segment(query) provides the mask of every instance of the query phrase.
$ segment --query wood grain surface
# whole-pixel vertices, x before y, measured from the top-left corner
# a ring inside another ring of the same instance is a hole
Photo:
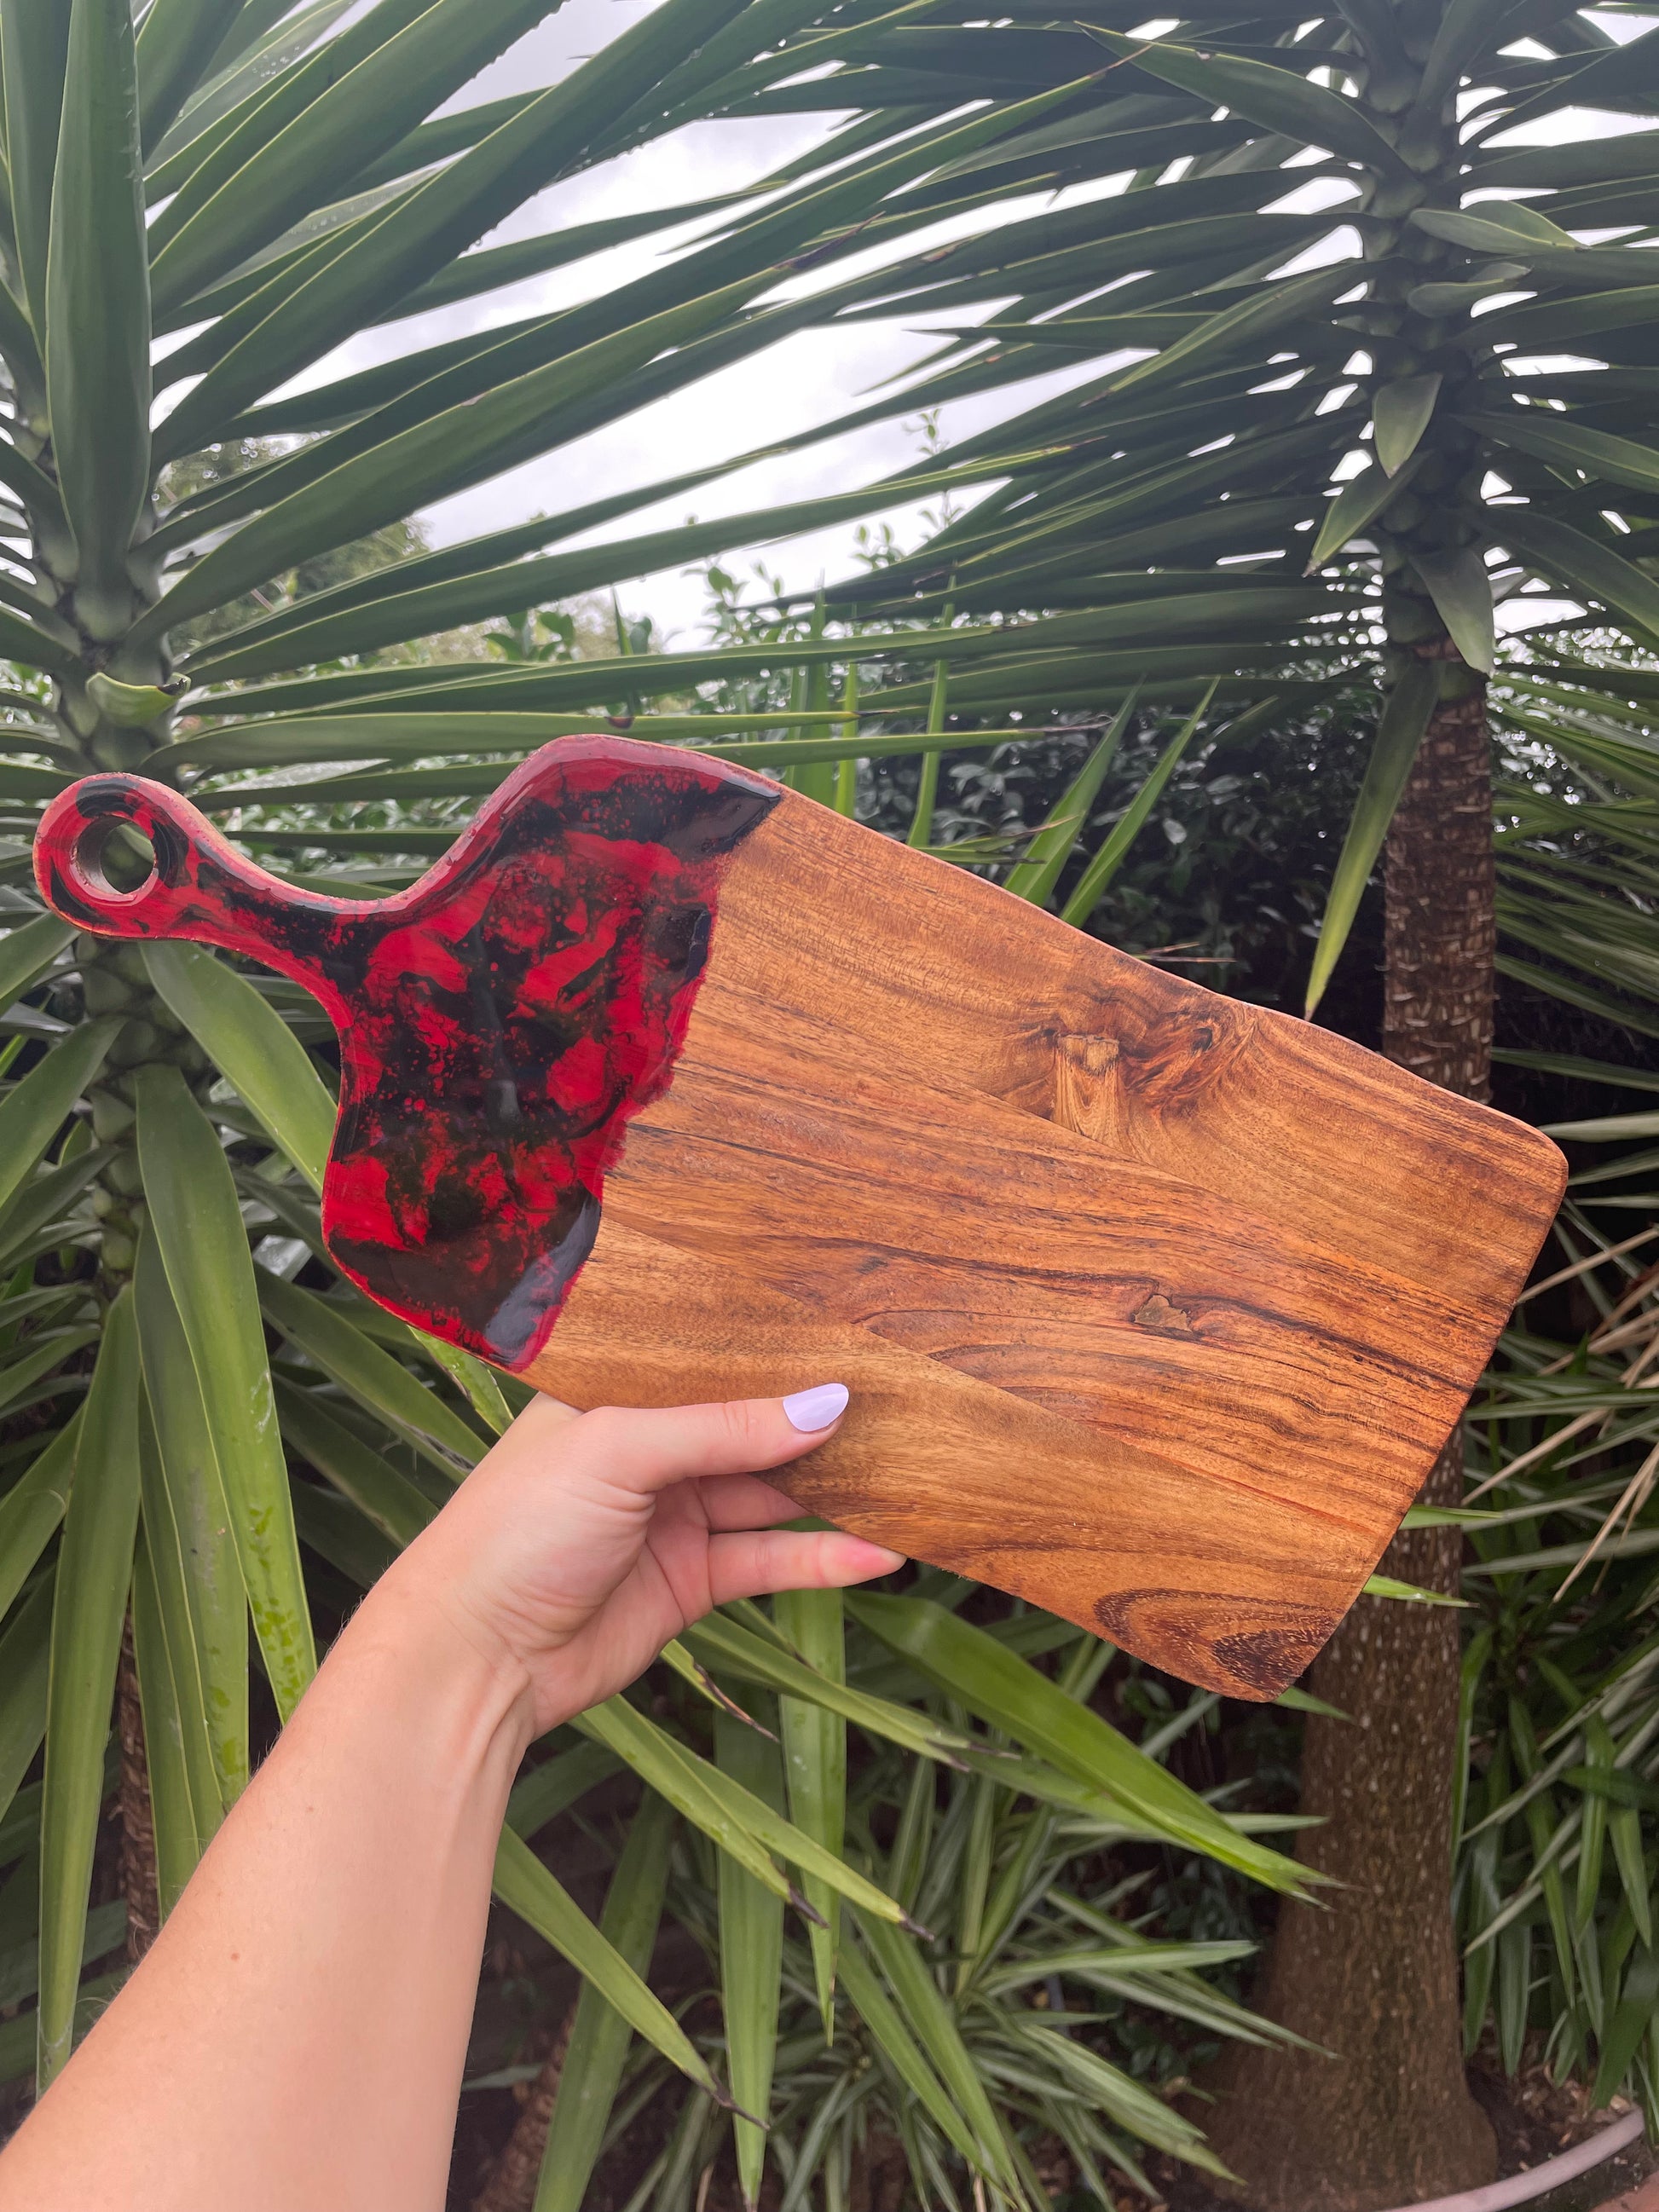
[[[1287,1577],[1282,1528],[1246,1492],[1042,1408],[865,1329],[830,1321],[744,1273],[608,1221],[532,1380],[571,1403],[678,1404],[692,1394],[714,1398],[773,1395],[828,1376],[848,1382],[854,1404],[839,1433],[787,1473],[787,1487],[806,1511],[1048,1607],[1200,1684],[1253,1699],[1272,1696],[1310,1662],[1345,1610],[1372,1556],[1369,1536],[1336,1513],[1299,1516],[1295,1580]]]
[[[1221,998],[1116,952],[979,879],[892,843],[792,793],[746,842],[728,873],[708,971],[671,1089],[635,1122],[606,1184],[599,1240],[530,1380],[574,1403],[685,1401],[846,1380],[854,1400],[842,1432],[788,1478],[809,1510],[1052,1608],[1189,1680],[1243,1697],[1270,1697],[1302,1670],[1362,1587],[1457,1415],[1547,1231],[1565,1176],[1558,1149],[1529,1128],[1433,1088],[1326,1030]]]

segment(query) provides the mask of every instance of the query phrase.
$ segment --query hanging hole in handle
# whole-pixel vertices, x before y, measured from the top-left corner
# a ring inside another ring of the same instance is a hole
[[[78,838],[74,849],[74,866],[92,892],[106,900],[131,901],[143,896],[157,882],[158,872],[155,848],[149,837],[134,824],[107,817],[89,823]]]

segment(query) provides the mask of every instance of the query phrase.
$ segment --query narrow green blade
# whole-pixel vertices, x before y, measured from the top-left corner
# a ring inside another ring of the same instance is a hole
[[[1121,744],[1142,688],[1135,686],[1033,840],[1025,856],[1009,873],[1005,888],[1038,906],[1047,902],[1081,833]]]
[[[1373,402],[1374,440],[1378,459],[1389,478],[1394,479],[1417,449],[1431,420],[1443,379],[1439,372],[1394,380],[1378,389]]]
[[[46,1726],[51,1632],[54,1589],[53,1577],[45,1574],[11,1617],[0,1638],[0,1820],[3,1819],[43,1740]]]
[[[153,1231],[140,1237],[134,1276],[147,1405],[158,1446],[154,1480],[146,1463],[145,1528],[173,1656],[169,1662],[180,1697],[194,1692],[205,1726],[222,1807],[228,1809],[246,1785],[250,1765],[248,1731],[248,1600],[220,1461],[190,1349]],[[188,1623],[188,1649],[179,1619]]]
[[[1277,1889],[1299,1892],[1307,1876],[1293,1861],[1255,1843],[1166,1770],[994,1638],[930,1600],[851,1591],[843,1598],[849,1612],[875,1636],[952,1697],[1071,1776],[1117,1798],[1156,1832],[1206,1854]]]
[[[143,142],[147,150],[155,148],[206,72],[210,72],[220,43],[242,9],[243,0],[153,0],[138,30],[137,46]]]
[[[216,1449],[258,1637],[280,1712],[286,1720],[316,1670],[316,1658],[261,1324],[255,1273],[232,1174],[215,1131],[175,1068],[150,1065],[137,1075],[138,1149],[149,1214],[188,1346]]]
[[[897,1922],[904,1917],[895,1901],[840,1857],[825,1850],[756,1795],[685,1747],[618,1696],[582,1715],[579,1725],[617,1753],[774,1893],[787,1897],[789,1888],[768,1855],[774,1852],[820,1878],[872,1917]]]
[[[195,563],[133,628],[125,650],[150,643],[173,624],[234,599],[282,568],[365,535],[417,507],[484,479],[542,449],[562,410],[613,385],[669,347],[678,348],[726,319],[770,281],[772,271],[763,270],[597,343],[403,430],[268,509]]]
[[[817,1702],[784,1696],[778,1703],[790,1819],[823,1848],[840,1856],[844,1845],[848,1765],[847,1724],[843,1716]],[[845,1619],[841,1591],[825,1589],[780,1593],[773,1601],[774,1619],[806,1666],[827,1684],[845,1684]],[[804,1893],[825,1924],[808,1926],[815,1979],[826,2043],[833,2042],[840,1899],[817,1876],[805,1876]]]
[[[1219,679],[1212,680],[1190,716],[1167,744],[1139,792],[1085,870],[1064,909],[1061,918],[1077,927],[1085,926],[1101,902],[1187,749],[1218,689]]]
[[[486,1448],[483,1440],[430,1389],[353,1324],[349,1317],[328,1301],[260,1267],[255,1271],[258,1301],[276,1327],[319,1364],[343,1389],[416,1443],[452,1481],[475,1464]]]
[[[1412,563],[1430,592],[1449,634],[1467,665],[1484,674],[1492,674],[1495,658],[1494,608],[1490,578],[1478,550],[1469,547],[1447,554],[1416,554]]]
[[[334,1128],[336,1104],[294,1032],[250,982],[207,949],[183,942],[155,943],[143,946],[144,961],[157,994],[194,1036],[315,1191],[320,1189]]]
[[[1623,616],[1651,637],[1659,636],[1659,585],[1633,562],[1578,530],[1530,507],[1504,507],[1501,525],[1505,543],[1534,562],[1547,578]]]
[[[221,1814],[217,1787],[200,1712],[195,1712],[189,1745],[200,1752],[201,1764],[192,1777],[185,1736],[186,1707],[173,1673],[172,1660],[144,1531],[141,1526],[134,1564],[132,1589],[133,1637],[155,1856],[158,1909],[163,1919],[171,1911],[198,1863],[209,1837]],[[194,1795],[191,1783],[205,1785],[206,1796]]]
[[[493,1884],[495,1895],[558,1950],[623,2020],[692,2081],[722,2104],[728,2101],[696,2048],[662,2002],[651,1992],[638,1970],[625,1960],[605,1934],[580,1911],[563,1887],[512,1830],[506,1829],[498,1846]]]
[[[360,39],[338,40],[340,61],[323,48],[307,97],[290,101],[279,127],[262,138],[208,198],[194,193],[181,216],[166,224],[154,260],[157,300],[176,304],[239,265],[306,216],[341,197],[357,173],[520,38],[545,11],[547,0],[428,0],[424,7],[370,9],[355,26]],[[380,15],[386,32],[376,36],[375,16]]]
[[[532,2212],[580,2212],[621,2081],[630,2038],[630,2024],[589,1981],[579,1996],[549,2126]],[[647,1790],[636,1814],[607,1891],[599,1930],[629,1970],[642,1978],[648,1970],[660,1920],[670,1866],[674,1815],[665,1800]]]
[[[52,1626],[41,1833],[40,1995],[38,2021],[37,2082],[43,2093],[70,2057],[116,1673],[131,1578],[139,1503],[137,1431],[139,1363],[132,1291],[129,1288],[112,1306],[76,1445],[74,1478],[58,1559]]]
[[[946,2087],[957,2109],[973,2131],[979,2162],[1012,2192],[1018,2187],[1012,2156],[1003,2129],[951,2007],[939,1988],[914,1937],[902,1929],[860,1916],[860,1929],[894,1990],[908,2026]]]
[[[1392,501],[1407,489],[1421,465],[1422,455],[1415,454],[1401,464],[1398,472],[1392,477],[1376,462],[1345,483],[1334,499],[1326,503],[1316,540],[1307,560],[1305,574],[1312,574],[1367,528]]]
[[[6,154],[12,212],[25,301],[39,341],[46,328],[47,261],[52,191],[73,0],[0,0],[0,59],[3,64]]]
[[[80,555],[74,599],[79,622],[96,640],[114,641],[127,627],[136,602],[126,560],[149,489],[150,315],[131,0],[74,0],[52,207],[46,277],[46,362],[54,461]]]
[[[43,915],[9,931],[0,943],[0,1012],[8,1008],[49,969],[75,934],[73,927],[52,915]]]
[[[757,1882],[724,1852],[718,1862],[718,1899],[721,1981],[730,2085],[738,2111],[733,2124],[738,2180],[745,2206],[755,2212],[759,2199],[777,2043],[783,1936],[783,1901]],[[784,1801],[784,1778],[776,1745],[742,1722],[722,1711],[714,1719],[715,1759],[720,1771],[781,1814]]]
[[[77,1409],[0,1503],[0,1616],[9,1609],[31,1575],[64,1516],[73,1478],[78,1430],[83,1414]]]
[[[0,1206],[9,1201],[28,1178],[83,1090],[95,1078],[122,1024],[118,1018],[105,1018],[85,1024],[58,1041],[0,1103]]]
[[[399,302],[428,279],[454,267],[458,253],[576,162],[615,114],[649,89],[706,32],[744,4],[744,0],[668,0],[649,20],[635,25],[514,115],[455,162],[438,171],[335,253],[308,263],[305,280],[256,322],[257,298],[246,333],[180,402],[169,429],[170,441],[205,436]]]
[[[1333,878],[1310,973],[1304,1012],[1311,1018],[1339,958],[1439,696],[1439,670],[1437,663],[1413,659],[1401,674],[1385,706],[1363,783]]]
[[[428,1524],[437,1510],[419,1489],[358,1437],[331,1416],[313,1392],[300,1389],[279,1379],[275,1387],[283,1437],[399,1547],[408,1545]]]

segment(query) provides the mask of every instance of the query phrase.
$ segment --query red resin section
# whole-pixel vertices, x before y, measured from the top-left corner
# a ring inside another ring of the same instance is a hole
[[[304,984],[329,1012],[340,1039],[343,1094],[323,1194],[323,1233],[337,1264],[368,1294],[409,1322],[508,1368],[524,1367],[543,1346],[598,1231],[605,1171],[619,1157],[626,1121],[667,1088],[708,956],[720,877],[732,853],[778,800],[778,787],[746,771],[617,737],[556,740],[517,769],[441,861],[407,891],[380,902],[336,901],[279,881],[243,858],[179,794],[147,779],[118,774],[85,778],[52,802],[36,838],[35,870],[43,895],[62,917],[94,932],[130,938],[188,937],[249,956]],[[155,848],[156,872],[135,892],[116,891],[101,876],[98,848],[119,823],[141,830]]]

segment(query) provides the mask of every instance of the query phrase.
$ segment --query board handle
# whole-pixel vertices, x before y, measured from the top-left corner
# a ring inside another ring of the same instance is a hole
[[[314,964],[296,957],[295,922],[308,915],[337,925],[377,913],[379,902],[335,900],[286,883],[242,856],[192,805],[168,787],[136,775],[111,773],[86,777],[57,795],[44,813],[34,840],[34,871],[41,895],[59,916],[95,933],[131,939],[183,937],[248,955],[317,988]],[[125,826],[149,842],[154,861],[147,878],[125,889],[112,880],[106,866],[112,836]]]

